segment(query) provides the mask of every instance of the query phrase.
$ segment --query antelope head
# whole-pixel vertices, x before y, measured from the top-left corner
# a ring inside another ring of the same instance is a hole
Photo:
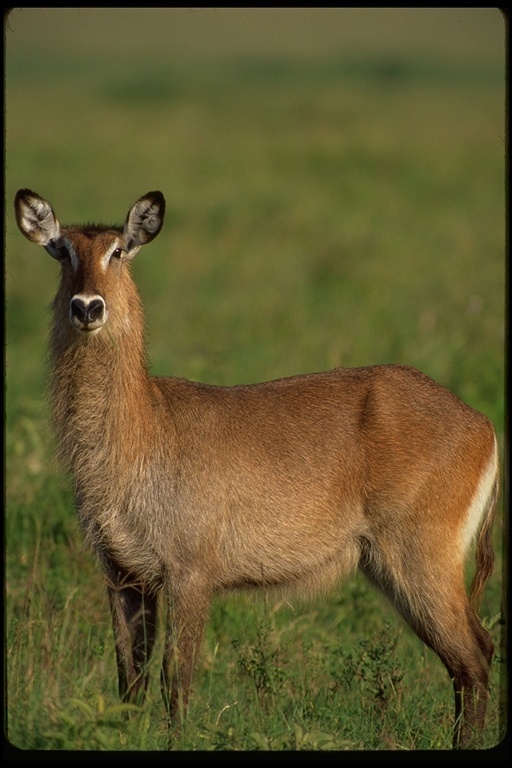
[[[72,327],[82,334],[97,335],[105,326],[114,307],[127,318],[130,310],[126,285],[131,284],[126,278],[128,272],[124,266],[131,261],[141,246],[153,240],[161,230],[165,212],[165,199],[160,191],[149,192],[131,206],[123,227],[115,227],[99,225],[73,226],[61,226],[51,205],[37,194],[26,188],[16,193],[15,204],[16,221],[21,232],[30,241],[43,246],[50,255],[61,263],[62,271],[62,281],[56,304],[62,308],[63,301]]]

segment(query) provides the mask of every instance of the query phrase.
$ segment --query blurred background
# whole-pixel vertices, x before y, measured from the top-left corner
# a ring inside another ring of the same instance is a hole
[[[34,551],[44,551],[52,564],[37,561],[46,598],[58,618],[70,595],[62,592],[77,552],[69,491],[52,462],[44,392],[48,307],[56,288],[59,266],[42,250],[28,243],[17,230],[11,204],[18,188],[29,187],[50,201],[62,223],[93,221],[122,223],[132,202],[149,190],[160,189],[167,199],[167,218],[161,236],[138,255],[132,267],[146,307],[151,371],[222,384],[244,383],[334,367],[394,362],[414,365],[493,419],[503,447],[504,423],[505,187],[505,23],[498,9],[263,9],[23,8],[10,10],[5,24],[6,164],[6,439],[9,600],[13,614],[27,618],[26,594],[34,586]],[[37,641],[33,639],[12,656],[22,682],[28,653],[35,680],[45,662],[30,655]],[[27,712],[27,684],[11,688],[11,701]],[[487,612],[499,611],[499,568]],[[96,572],[83,565],[84,578],[95,584]]]
[[[149,189],[162,189],[168,202],[168,219],[162,236],[134,265],[148,309],[149,337],[155,369],[229,384],[338,365],[402,362],[418,366],[500,420],[503,362],[504,242],[504,23],[496,9],[74,9],[15,9],[8,15],[6,36],[7,264],[8,331],[13,353],[23,339],[23,381],[34,380],[45,330],[43,311],[55,287],[55,265],[17,235],[10,202],[19,186],[28,186],[51,200],[61,221],[124,220],[129,204]]]

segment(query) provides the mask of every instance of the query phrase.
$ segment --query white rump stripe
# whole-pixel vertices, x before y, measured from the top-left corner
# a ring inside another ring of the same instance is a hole
[[[491,496],[498,468],[498,448],[495,438],[493,451],[486,468],[482,475],[470,505],[467,511],[466,521],[462,531],[461,542],[463,555],[466,553],[477,533]]]

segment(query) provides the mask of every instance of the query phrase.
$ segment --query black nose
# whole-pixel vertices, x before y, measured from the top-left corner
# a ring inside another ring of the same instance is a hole
[[[85,301],[81,298],[76,297],[71,300],[70,308],[72,317],[76,319],[80,324],[86,327],[102,319],[105,307],[103,299],[96,297],[89,301]]]

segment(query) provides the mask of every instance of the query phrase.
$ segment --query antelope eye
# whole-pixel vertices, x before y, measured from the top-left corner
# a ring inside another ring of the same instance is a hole
[[[111,255],[111,258],[115,258],[117,259],[121,258],[123,253],[123,249],[122,248],[118,248],[114,250]]]

